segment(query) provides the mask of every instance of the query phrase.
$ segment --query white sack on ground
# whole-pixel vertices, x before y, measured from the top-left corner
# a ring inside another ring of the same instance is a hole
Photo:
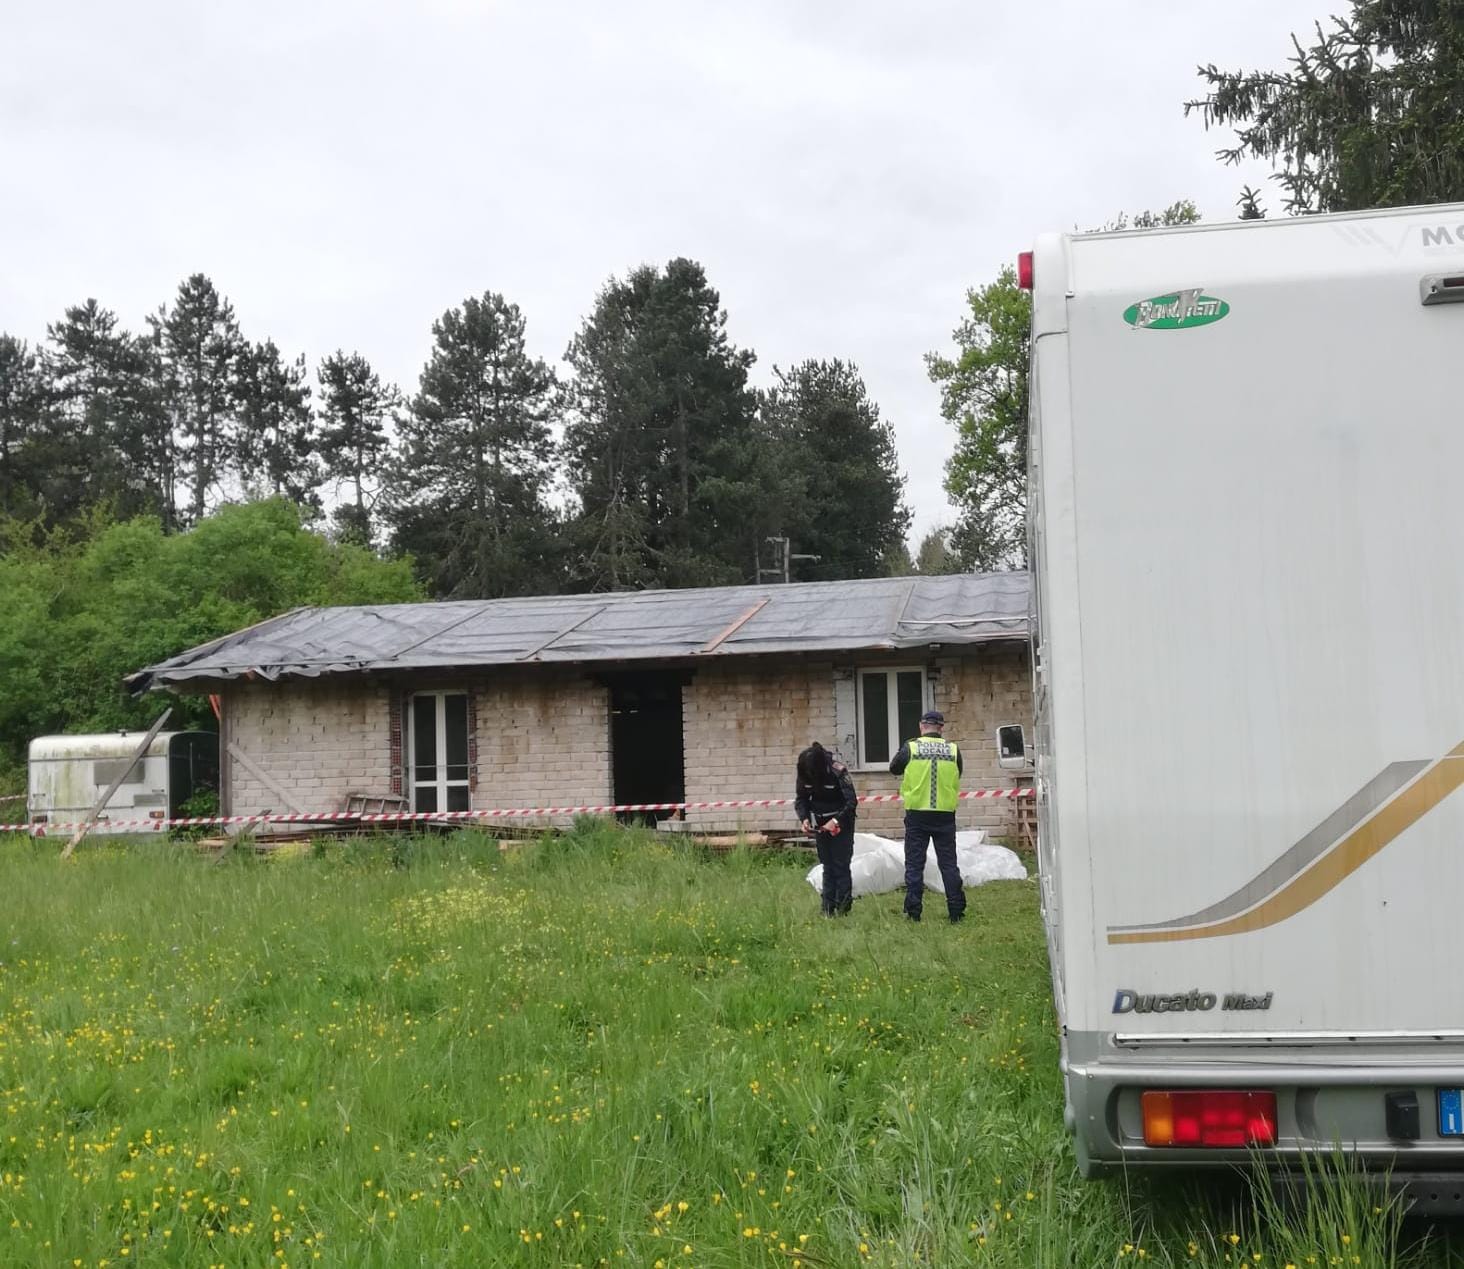
[[[893,891],[903,885],[903,863],[893,858],[888,852],[881,849],[872,849],[861,854],[856,853],[851,861],[852,895],[856,897]],[[823,864],[817,864],[807,873],[807,880],[816,892],[822,893]]]
[[[873,834],[855,831],[853,842],[853,854],[856,858],[861,855],[885,849],[889,843],[888,839]]]
[[[977,886],[990,881],[1027,879],[1026,869],[1015,853],[1004,847],[987,844],[972,846],[958,845],[956,851],[957,866],[964,886]],[[928,848],[923,876],[926,888],[938,894],[945,893],[933,847]],[[901,847],[901,883],[903,883],[903,848]]]
[[[904,884],[903,843],[869,834],[856,833],[851,864],[852,889],[855,896],[892,892]],[[1023,880],[1027,878],[1026,869],[1016,854],[1007,848],[986,843],[983,830],[965,830],[957,833],[957,864],[964,886],[976,886],[997,880]],[[924,879],[926,887],[937,894],[945,894],[932,848],[927,851]],[[810,869],[806,879],[814,889],[822,892],[822,864]]]
[[[870,833],[856,831],[853,838],[853,856],[856,857],[876,851],[892,852],[900,860],[903,868],[903,841],[884,837]],[[980,846],[987,842],[987,832],[982,829],[957,830],[956,839],[958,848]]]

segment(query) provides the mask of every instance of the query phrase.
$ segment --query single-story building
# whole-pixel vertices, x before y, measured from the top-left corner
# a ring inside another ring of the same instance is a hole
[[[965,757],[965,788],[1009,787],[1030,782],[1030,771],[1003,769],[998,763],[997,728],[1031,722],[1028,642],[1029,576],[1001,573],[294,610],[143,669],[128,679],[133,692],[161,689],[215,695],[221,718],[221,807],[223,814],[341,810],[350,795],[399,796],[420,811],[790,797],[797,752],[815,739],[842,751],[861,794],[896,791],[886,763],[928,707],[940,708]],[[790,827],[792,808],[686,811],[686,827],[701,830]],[[1010,802],[973,800],[962,803],[959,822],[1013,834],[1021,811]],[[876,804],[861,811],[861,826],[888,831],[900,820],[897,804]]]

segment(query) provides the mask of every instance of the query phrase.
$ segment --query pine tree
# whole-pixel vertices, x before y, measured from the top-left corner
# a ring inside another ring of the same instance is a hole
[[[246,347],[230,303],[221,297],[211,281],[203,274],[193,274],[180,285],[172,310],[164,306],[148,320],[155,336],[161,391],[179,450],[181,482],[189,489],[188,520],[196,524],[206,512],[209,497],[237,466],[240,453],[240,429],[237,391],[238,365]]]
[[[374,539],[372,512],[380,489],[379,470],[391,446],[387,428],[400,405],[400,395],[394,387],[384,384],[365,358],[358,353],[346,354],[339,350],[320,364],[319,372],[322,394],[319,448],[328,476],[352,487],[352,501],[338,508],[335,514],[342,540],[369,546]]]
[[[167,419],[159,407],[152,366],[141,341],[120,327],[115,314],[91,299],[67,309],[62,320],[48,327],[47,369],[54,385],[56,408],[53,412],[47,445],[48,512],[53,520],[67,519],[83,507],[107,502],[117,514],[158,513],[171,528],[173,469],[176,458]]]
[[[949,574],[961,571],[959,560],[950,545],[950,531],[942,525],[928,531],[921,541],[914,562],[914,568],[917,573],[927,576]]]
[[[797,479],[797,491],[784,502],[783,531],[793,536],[798,552],[821,557],[799,569],[800,579],[817,580],[878,576],[884,573],[891,548],[902,541],[911,516],[903,501],[904,480],[900,473],[892,428],[880,416],[856,367],[846,362],[809,360],[786,372],[775,369],[775,385],[761,397],[762,420],[779,451],[779,468]]]
[[[1286,209],[1297,214],[1464,200],[1464,146],[1460,126],[1464,105],[1464,9],[1456,0],[1352,0],[1350,14],[1315,26],[1315,43],[1306,48],[1293,34],[1291,66],[1287,71],[1225,72],[1211,64],[1198,69],[1210,91],[1185,105],[1185,113],[1198,112],[1206,127],[1234,127],[1236,142],[1216,155],[1227,164],[1255,158],[1280,164],[1274,178],[1286,192]]]
[[[303,355],[287,363],[272,340],[244,347],[238,360],[236,390],[240,406],[240,453],[243,470],[256,474],[256,482],[268,493],[282,495],[317,513],[322,508],[318,490],[325,476],[315,453],[317,443],[306,362]]]
[[[554,374],[542,360],[530,357],[525,348],[525,320],[519,308],[492,291],[448,311],[433,325],[434,345],[409,414],[403,421],[403,445],[391,512],[397,548],[412,552],[433,593],[446,597],[492,597],[554,589],[554,517],[545,502],[554,450],[550,427],[555,395]]]
[[[43,365],[26,343],[7,334],[0,334],[0,514],[13,517],[35,514],[38,510],[39,479],[41,475],[41,451],[51,393]]]
[[[754,424],[754,398],[746,383],[753,355],[730,344],[720,298],[697,263],[677,258],[662,269],[645,266],[607,284],[566,355],[575,373],[566,395],[568,414],[565,442],[571,488],[579,500],[577,583],[594,588],[712,584],[749,580],[754,571],[763,491],[757,479],[762,457]]]

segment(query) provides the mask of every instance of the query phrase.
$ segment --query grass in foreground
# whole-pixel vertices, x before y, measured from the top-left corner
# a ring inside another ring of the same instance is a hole
[[[740,853],[714,860],[645,835],[587,822],[571,836],[501,855],[488,837],[357,843],[267,861],[241,856],[216,864],[165,844],[85,851],[63,866],[53,844],[0,838],[7,893],[0,958],[0,1261],[13,1266],[556,1266],[1257,1265],[1416,1265],[1452,1262],[1439,1236],[1400,1249],[1397,1219],[1350,1186],[1299,1216],[1209,1199],[1193,1186],[1150,1192],[1077,1180],[1062,1125],[1055,1034],[1033,884],[1004,882],[975,891],[967,924],[904,924],[898,894],[859,901],[850,920],[822,922],[799,860]]]

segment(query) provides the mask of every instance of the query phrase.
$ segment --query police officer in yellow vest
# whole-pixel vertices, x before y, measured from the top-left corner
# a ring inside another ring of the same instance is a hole
[[[933,839],[951,922],[958,922],[965,916],[966,900],[956,860],[955,815],[963,766],[958,746],[942,737],[944,715],[932,709],[920,718],[920,736],[904,743],[889,764],[890,772],[902,776],[901,795],[905,809],[904,838],[906,891],[903,910],[910,920],[920,921],[924,886],[923,877],[928,847]]]

